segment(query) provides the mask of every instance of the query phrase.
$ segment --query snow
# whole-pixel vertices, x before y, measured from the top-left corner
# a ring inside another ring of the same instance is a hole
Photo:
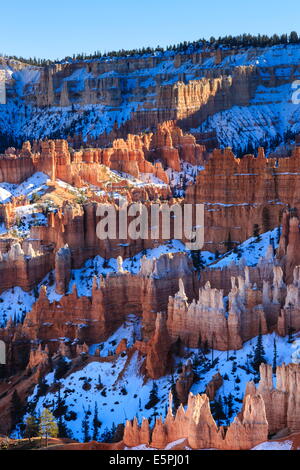
[[[157,450],[156,448],[147,446],[148,445],[143,444],[138,446],[132,447],[125,447],[124,450],[143,450],[141,451],[148,450]],[[181,444],[186,440],[184,439],[179,439],[177,440],[172,442],[166,445],[165,450],[171,450],[176,446]]]
[[[167,169],[166,172],[169,178],[170,186],[173,191],[175,197],[184,197],[185,193],[185,189],[188,184],[195,183],[198,172],[203,170],[205,168],[201,166],[192,165],[187,162],[181,162],[181,171],[178,172],[173,170],[170,168]]]
[[[250,364],[253,359],[254,350],[257,342],[257,338],[253,338],[244,344],[242,349],[234,351],[210,351],[206,356],[206,362],[201,362],[197,368],[197,372],[200,378],[199,382],[193,384],[191,390],[194,394],[199,393],[204,393],[207,385],[214,375],[218,372],[223,376],[227,377],[216,394],[216,398],[227,397],[232,394],[234,398],[233,403],[233,414],[229,421],[241,410],[242,402],[247,382],[257,379],[257,375]],[[272,365],[274,354],[274,339],[276,343],[277,353],[277,365],[287,364],[292,362],[292,355],[294,351],[294,344],[288,342],[288,337],[281,337],[273,333],[262,336],[266,362]],[[191,350],[194,357],[198,354],[198,350]],[[277,383],[274,377],[274,385]],[[212,360],[214,361],[212,367]]]
[[[73,291],[72,290],[75,283],[77,290],[79,296],[85,295],[90,296],[92,290],[93,276],[106,275],[110,273],[116,273],[118,270],[117,258],[111,258],[107,260],[100,256],[97,256],[88,260],[81,269],[72,270],[71,281],[70,280],[69,292]],[[156,248],[148,249],[136,254],[135,256],[128,258],[124,258],[123,263],[123,269],[132,273],[132,274],[136,274],[140,271],[142,257],[146,256],[147,259],[158,258],[162,255],[168,253],[187,252],[184,244],[179,240],[170,240],[170,241],[162,245],[157,246]],[[208,252],[210,257],[211,253]]]
[[[11,195],[11,193],[5,189],[6,188],[0,186],[0,203],[4,203],[9,202]]]
[[[282,450],[280,451],[287,450],[291,450],[292,446],[292,441],[287,440],[285,441],[273,441],[275,442],[269,441],[265,442],[258,445],[251,449],[252,450],[260,450],[258,451],[267,450],[273,451],[276,450]]]
[[[107,429],[111,429],[113,424],[125,423],[127,419],[133,419],[136,415],[151,418],[153,424],[155,410],[151,409],[147,410],[145,406],[149,400],[149,396],[153,383],[152,379],[146,382],[140,371],[141,363],[138,357],[138,352],[135,352],[131,359],[127,362],[127,355],[121,356],[109,362],[96,362],[91,362],[78,371],[70,374],[67,378],[60,380],[61,388],[61,395],[68,408],[68,412],[72,411],[76,412],[76,419],[72,421],[66,421],[67,425],[76,439],[83,440],[82,425],[84,410],[90,409],[92,414],[90,418],[90,425],[92,420],[95,403],[97,402],[99,411],[99,418],[102,423],[99,436]],[[159,391],[160,401],[155,412],[165,414],[165,405],[167,401],[172,379],[169,375],[156,381]],[[44,397],[39,397],[35,407],[37,412],[41,411],[44,406],[55,406],[58,394],[50,392]],[[29,403],[35,403],[36,388],[29,399]],[[83,390],[83,383],[90,383],[90,390]],[[53,383],[53,375],[48,379],[48,383]],[[99,387],[99,380],[103,387]]]
[[[219,112],[211,116],[197,128],[190,130],[193,132],[206,132],[214,130],[222,147],[231,147],[236,150],[239,149],[246,151],[250,144],[255,148],[261,145],[272,144],[272,140],[276,139],[279,136],[282,140],[286,131],[291,131],[297,134],[300,130],[300,126],[299,122],[300,114],[300,107],[292,103],[292,96],[295,90],[291,86],[292,84],[287,75],[286,79],[290,82],[276,87],[257,86],[255,95],[248,106],[234,106],[230,109]],[[289,71],[285,68],[285,72]]]
[[[180,66],[174,64],[174,53],[169,51],[162,54],[154,54],[156,58],[154,67],[149,67],[149,60],[133,71],[123,72],[117,63],[123,59],[109,58],[87,61],[109,64],[105,73],[92,72],[84,62],[78,62],[78,68],[70,67],[70,74],[63,78],[61,85],[68,84],[68,88],[74,92],[72,106],[62,108],[54,106],[47,108],[37,108],[24,99],[39,85],[40,67],[27,67],[17,71],[12,71],[18,98],[8,97],[7,105],[0,107],[0,128],[2,133],[12,135],[20,141],[28,139],[41,138],[48,136],[65,137],[70,134],[82,134],[85,141],[88,136],[97,137],[105,131],[110,132],[116,122],[119,127],[129,119],[132,112],[156,107],[157,85],[163,86],[175,84],[182,81],[186,84],[193,80],[198,80],[206,76],[209,69],[226,70],[229,75],[233,74],[235,68],[241,66],[255,66],[264,81],[269,79],[268,67],[276,67],[275,74],[281,80],[289,80],[293,75],[297,77],[295,67],[299,64],[300,46],[296,45],[281,45],[264,48],[252,48],[237,50],[235,54],[224,58],[221,63],[216,65],[214,57],[209,57],[201,63],[194,64],[187,54],[181,54],[182,61]],[[249,107],[235,107],[209,117],[198,130],[203,131],[215,129],[222,145],[236,148],[241,140],[244,149],[250,142],[257,145],[263,140],[270,141],[279,133],[282,137],[284,130],[299,130],[299,112],[298,107],[289,102],[291,94],[291,88],[289,84],[271,88],[259,86]],[[99,81],[113,76],[120,81],[122,89],[122,98],[113,106],[101,104],[83,105],[83,96],[76,92],[85,90],[89,80]],[[203,48],[199,44],[199,51]],[[54,91],[60,93],[61,89]]]
[[[172,442],[168,444],[165,448],[165,450],[172,450],[174,447],[183,443],[185,439],[179,439],[177,440]]]
[[[49,177],[45,174],[41,172],[37,172],[34,174],[18,186],[14,191],[14,196],[19,196],[23,195],[30,196],[34,193],[39,192],[44,192],[47,188],[46,184],[49,179]]]
[[[48,275],[38,284],[37,288],[28,293],[24,291],[19,287],[15,287],[7,290],[0,295],[0,323],[11,317],[21,318],[23,313],[30,311],[35,300],[35,295],[43,284],[47,287],[47,296],[51,302],[60,300],[62,296],[56,293],[54,284],[49,282],[49,278],[54,272],[46,274]],[[116,273],[118,270],[117,258],[111,258],[106,260],[99,255],[86,261],[82,268],[72,270],[71,275],[71,279],[68,292],[71,293],[74,285],[76,285],[78,296],[92,296],[92,291],[93,277],[101,274],[105,276],[110,273]],[[148,258],[158,258],[163,254],[168,253],[187,252],[184,244],[178,240],[172,240],[164,244],[137,254],[130,258],[123,259],[123,269],[135,274],[139,273],[141,259],[144,255]],[[28,211],[21,220],[22,224],[15,228],[22,236],[27,235],[31,224],[41,224],[45,222],[43,214],[32,212],[32,206],[24,206]],[[202,258],[204,262],[209,263],[213,259],[213,255],[209,252],[202,252]],[[32,215],[36,217],[31,219]]]
[[[122,339],[127,339],[127,346],[130,347],[133,345],[133,338],[140,338],[141,334],[140,329],[140,324],[139,319],[132,315],[128,315],[127,319],[110,337],[109,341],[102,344],[98,343],[90,346],[89,350],[89,354],[95,354],[96,349],[100,347],[100,356],[103,357],[115,354],[117,346]]]
[[[125,353],[109,358],[122,338],[126,337],[130,346],[139,335],[139,319],[130,314],[125,323],[106,341],[90,347],[89,353],[93,355],[88,364],[82,364],[82,369],[74,372],[59,381],[61,386],[61,396],[68,408],[67,415],[71,411],[76,412],[76,418],[70,421],[66,420],[67,427],[72,431],[75,439],[83,440],[82,427],[82,422],[84,411],[90,409],[91,413],[90,420],[91,424],[94,407],[97,402],[101,423],[100,436],[106,429],[110,430],[114,424],[125,423],[127,419],[132,419],[136,416],[141,424],[142,417],[148,417],[153,426],[156,416],[166,416],[168,401],[168,395],[173,382],[171,376],[167,375],[155,381],[158,386],[158,393],[159,403],[153,408],[149,409],[145,408],[153,385],[153,380],[145,380],[141,370],[142,363],[136,351],[129,361]],[[196,369],[199,379],[191,388],[192,393],[203,393],[212,376],[218,371],[225,377],[223,384],[216,394],[217,399],[227,397],[231,393],[233,397],[233,413],[226,421],[218,424],[228,424],[242,407],[242,400],[247,382],[258,377],[251,368],[251,356],[257,341],[257,337],[245,343],[242,350],[228,352],[218,351],[213,351],[214,361],[211,365],[212,353],[206,354],[206,361],[202,361]],[[288,342],[288,338],[279,337],[273,333],[262,337],[265,350],[265,356],[268,363],[273,363],[273,347],[275,339],[277,348],[277,365],[291,362],[292,345]],[[45,406],[54,408],[57,401],[57,393],[50,389],[45,396],[36,397],[37,386],[28,400],[38,413]],[[186,355],[193,359],[198,351],[186,348]],[[54,376],[52,372],[46,376],[47,383],[51,386],[54,382]],[[176,358],[178,370],[174,372],[175,381],[183,358]],[[172,449],[176,445],[182,443],[182,439],[168,445],[168,449]],[[95,355],[96,348],[100,348],[100,357]],[[83,389],[83,383],[89,385]],[[235,363],[237,370],[232,370]]]
[[[15,210],[16,217],[17,223],[11,228],[16,232],[18,236],[25,237],[29,236],[31,227],[34,226],[43,226],[47,225],[47,216],[37,211],[38,209],[37,204],[32,204],[30,205],[22,206],[18,206]]]
[[[0,326],[5,326],[7,320],[10,318],[21,321],[25,314],[31,310],[34,303],[36,299],[33,292],[26,292],[19,287],[12,287],[14,288],[5,291],[0,294]]]
[[[26,196],[29,198],[34,194],[42,195],[47,189],[47,181],[50,179],[47,175],[41,172],[36,172],[29,178],[18,185],[5,182],[0,183],[0,201],[5,202],[9,202],[11,197]]]
[[[22,83],[24,87],[24,85],[33,84],[38,82],[40,78],[40,71],[41,70],[36,67],[26,67],[18,71],[14,72],[13,77],[16,81]]]
[[[137,183],[136,186],[144,186],[143,182],[151,185],[155,184],[154,185],[163,187],[163,186],[167,187],[167,185],[161,180],[155,176],[151,173],[141,173],[140,176],[142,183]]]
[[[223,268],[233,263],[243,263],[243,265],[254,266],[259,262],[260,258],[265,256],[266,252],[271,240],[273,239],[275,249],[278,244],[278,228],[260,235],[259,241],[253,237],[247,240],[239,246],[239,254],[232,251],[225,254],[222,258],[215,261],[215,254],[209,251],[201,251],[201,259],[203,264],[208,266],[212,269]],[[79,296],[91,296],[94,276],[106,275],[118,272],[118,264],[116,258],[103,259],[100,255],[87,260],[81,269],[72,269],[68,293],[71,293],[75,284]],[[183,252],[190,256],[190,252],[180,240],[169,240],[165,244],[137,253],[134,257],[123,258],[123,270],[136,274],[140,271],[142,257],[145,255],[147,259],[159,258],[162,254]],[[46,224],[46,219],[43,214],[35,212],[34,205],[18,207],[20,219],[19,225],[13,227],[21,236],[28,236],[31,225]],[[32,301],[22,301],[24,308],[14,307],[14,300],[13,289],[9,289],[0,296],[5,299],[5,303],[0,303],[0,322],[3,317],[4,311],[8,313],[7,317],[14,316],[15,312],[19,313],[25,311],[29,311],[34,303],[34,291],[28,294],[22,291],[25,296],[29,296]],[[54,285],[49,285],[49,273],[40,283],[37,290],[43,285],[47,285],[47,293],[48,297],[51,302],[60,300],[62,296],[56,293]],[[300,354],[295,345],[294,357],[295,361]],[[4,226],[3,233],[6,233]]]
[[[273,243],[273,247],[276,249],[278,245],[279,236],[278,228],[275,229],[261,234],[258,238],[254,237],[249,238],[238,246],[238,252],[235,250],[230,251],[223,256],[220,260],[210,266],[210,268],[216,269],[223,268],[230,265],[232,263],[238,264],[241,263],[248,266],[255,266],[259,262],[260,258],[265,258],[267,250],[270,244]]]

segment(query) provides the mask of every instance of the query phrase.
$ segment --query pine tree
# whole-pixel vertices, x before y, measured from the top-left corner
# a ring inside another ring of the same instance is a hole
[[[295,330],[291,325],[288,329],[288,343],[293,343],[294,341],[294,334]]]
[[[271,228],[270,213],[268,207],[264,207],[263,209],[262,216],[262,221],[263,231],[265,232],[270,230]]]
[[[24,437],[29,439],[30,443],[31,442],[31,438],[36,437],[39,435],[39,420],[33,415],[29,415],[26,419]]]
[[[45,377],[44,376],[39,378],[37,390],[37,397],[44,396],[46,393],[49,387],[49,386],[46,381]]]
[[[150,390],[149,400],[145,407],[147,409],[153,408],[159,401],[158,394],[158,387],[156,383],[156,382],[153,381],[153,385],[151,391]]]
[[[54,379],[56,381],[60,380],[66,373],[69,369],[70,366],[65,357],[60,357],[57,363],[55,368]]]
[[[89,417],[90,413],[89,410],[84,410],[84,417],[82,421],[83,437],[84,442],[88,442],[91,440],[89,431],[90,433]]]
[[[54,417],[58,419],[58,433],[59,437],[64,438],[70,437],[69,436],[68,428],[63,420],[63,418],[67,413],[68,409],[65,403],[65,400],[61,398],[60,385],[59,383],[58,393],[57,396],[57,400],[55,408],[53,409],[53,413]]]
[[[213,401],[211,405],[211,410],[214,418],[218,425],[222,424],[221,423],[221,421],[225,420],[226,416],[224,412],[223,403],[222,397],[221,396]]]
[[[277,349],[276,340],[274,337],[273,346],[273,367],[272,367],[274,375],[276,373],[277,363]]]
[[[231,251],[233,247],[232,238],[231,239],[231,234],[229,231],[227,239],[225,243],[225,246],[227,251]]]
[[[11,406],[10,410],[11,416],[11,420],[14,426],[20,422],[22,418],[24,410],[24,408],[18,393],[16,389],[13,393],[11,400]]]
[[[98,435],[99,429],[101,425],[101,421],[99,420],[98,413],[98,406],[96,401],[95,403],[94,413],[93,422],[93,437],[92,437],[94,441],[97,441],[98,439]]]
[[[113,423],[111,429],[105,428],[105,430],[102,434],[100,440],[101,438],[101,442],[111,443],[114,442],[114,437],[116,433],[117,428],[116,427],[115,423]]]
[[[257,342],[254,353],[254,357],[252,365],[255,371],[257,372],[259,371],[259,367],[261,363],[266,363],[264,347],[263,346],[263,341],[261,331],[260,331],[258,336],[257,338]]]
[[[289,43],[295,44],[299,42],[299,38],[297,32],[293,31],[292,31],[289,36]]]
[[[232,394],[230,393],[227,398],[226,400],[227,408],[227,414],[228,418],[231,418],[233,414],[234,411],[233,408],[234,403],[233,402],[234,398]]]
[[[281,229],[279,225],[276,230],[276,239],[277,243],[279,243],[281,234]]]
[[[172,383],[173,381],[171,388],[172,395],[173,399],[172,401],[173,407],[173,411],[175,414],[180,405],[180,401],[178,396],[176,388],[176,384],[174,380],[174,378],[172,375]]]
[[[194,266],[197,271],[199,271],[204,268],[204,261],[201,254],[201,250],[191,250],[191,255],[193,263]]]
[[[260,231],[259,226],[258,224],[254,224],[253,227],[253,237],[257,238],[256,239],[256,241],[258,241],[260,237]]]
[[[41,438],[45,438],[46,442],[46,447],[48,447],[48,441],[49,437],[57,437],[58,433],[58,426],[53,415],[48,408],[44,408],[41,414],[39,424],[39,435]]]

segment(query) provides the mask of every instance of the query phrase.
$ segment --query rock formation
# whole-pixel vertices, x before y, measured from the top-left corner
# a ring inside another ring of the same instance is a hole
[[[292,432],[299,431],[300,426],[299,387],[299,379],[300,369],[299,364],[292,364],[285,365],[284,363],[276,368],[276,387],[273,386],[272,366],[267,364],[261,364],[260,369],[260,381],[258,387],[258,391],[262,396],[264,400],[266,409],[266,414],[269,425],[269,432],[272,434],[282,429],[287,428]]]
[[[192,364],[189,360],[188,363],[184,365],[183,364],[182,371],[179,375],[178,379],[177,379],[175,387],[178,399],[179,399],[180,403],[185,404],[187,403],[190,389],[193,383],[194,375]]]
[[[257,394],[253,395],[246,395],[244,407],[241,416],[235,418],[227,429],[222,427],[218,428],[211,414],[209,402],[207,395],[198,395],[194,396],[190,393],[186,412],[182,406],[178,409],[175,416],[173,416],[171,405],[164,423],[161,418],[157,418],[152,434],[150,445],[151,447],[161,449],[165,448],[168,443],[184,438],[192,449],[247,450],[268,439],[268,423],[266,418],[264,401],[261,395]],[[123,440],[126,446],[132,447],[142,443],[141,434],[141,430],[136,420],[133,422],[126,422]],[[143,426],[148,428],[143,420]]]
[[[208,397],[210,401],[213,401],[216,393],[223,383],[223,379],[222,375],[218,372],[218,373],[214,375],[208,384],[206,388],[205,392]]]
[[[71,276],[71,253],[67,244],[64,247],[57,251],[55,258],[55,276],[56,292],[59,294],[65,294],[68,289]]]
[[[34,250],[30,242],[24,241],[22,245],[18,242],[14,240],[6,240],[6,243],[4,243],[5,251],[0,249],[0,293],[15,286],[19,286],[28,291],[33,289],[37,283],[41,281],[52,268],[53,264],[53,253],[45,247],[42,248],[43,251],[38,250]]]
[[[277,161],[275,158],[265,158],[261,148],[256,158],[252,155],[245,155],[241,160],[235,157],[231,149],[219,150],[214,150],[206,165],[205,170],[198,173],[196,184],[188,187],[186,193],[186,203],[203,203],[205,207],[205,241],[213,241],[213,248],[210,242],[209,247],[224,251],[224,245],[229,238],[233,241],[240,243],[253,235],[253,227],[257,223],[262,233],[279,225],[281,213],[288,205],[300,209],[295,194],[295,190],[299,176],[297,169],[299,165],[300,155],[300,150],[297,146],[293,151],[292,157],[282,158]]]
[[[194,165],[203,164],[206,154],[205,147],[198,144],[192,135],[185,135],[180,128],[176,127],[175,122],[170,121],[158,126],[156,133],[137,135],[128,134],[127,139],[115,139],[110,148],[92,148],[74,151],[70,149],[66,140],[48,140],[35,142],[32,147],[28,141],[24,143],[21,150],[9,149],[4,155],[0,155],[0,182],[7,182],[19,184],[37,171],[46,173],[52,181],[58,178],[76,186],[80,186],[80,181],[84,181],[97,186],[108,180],[107,173],[107,168],[128,174],[138,178],[143,174],[151,174],[165,184],[169,184],[169,179],[162,165],[177,171],[181,171],[181,161],[186,161]]]
[[[159,313],[156,318],[155,331],[153,338],[147,343],[147,348],[146,369],[148,374],[151,378],[156,379],[166,374],[168,370],[169,363],[170,341],[166,325],[166,320],[165,315]]]

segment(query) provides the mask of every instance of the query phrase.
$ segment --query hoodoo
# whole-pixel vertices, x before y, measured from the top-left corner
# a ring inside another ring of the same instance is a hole
[[[288,35],[228,36],[183,43],[165,48],[143,48],[137,39],[136,49],[69,56],[56,60],[0,56],[0,449],[116,450],[110,464],[144,466],[145,457],[120,455],[119,451],[162,450],[167,452],[203,450],[298,449],[300,432],[300,121],[295,99],[300,71],[300,41],[296,31]],[[121,34],[125,48],[127,35],[124,26],[138,32],[136,21],[149,20],[152,30],[160,24],[156,7],[128,18],[126,1],[120,10],[114,3],[113,25],[110,20],[111,5],[93,5],[93,17],[106,19],[97,25],[83,21],[86,6],[81,5],[80,26],[73,25],[73,9],[64,25],[64,34],[76,44],[100,25],[102,40]],[[25,49],[32,29],[26,20],[19,24],[14,14],[14,36],[5,17],[2,22],[4,49],[13,50],[8,42],[20,36]],[[49,9],[42,24],[50,41],[55,35],[61,45],[67,42],[57,34],[57,11],[53,20]],[[176,5],[164,12],[165,2],[161,2],[159,16],[168,18],[175,32],[181,29],[184,5],[180,5],[180,25],[173,18]],[[205,5],[194,4],[187,25],[192,26],[192,16],[210,18]],[[44,36],[35,32],[32,44],[44,43]],[[116,21],[116,11],[122,11],[122,21]],[[52,40],[52,56],[59,55]],[[38,57],[37,48],[26,56]]]

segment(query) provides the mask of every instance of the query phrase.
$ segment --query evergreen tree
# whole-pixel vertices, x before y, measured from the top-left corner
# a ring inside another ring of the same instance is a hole
[[[225,246],[227,251],[231,251],[233,247],[233,245],[231,237],[231,233],[229,231],[227,239],[225,243]]]
[[[211,404],[211,411],[214,418],[218,425],[219,427],[222,421],[226,419],[226,416],[224,412],[223,401],[221,395],[219,398],[215,398],[215,399]]]
[[[297,32],[293,31],[292,31],[289,36],[289,43],[295,44],[299,42],[299,38]]]
[[[256,239],[256,241],[258,241],[260,237],[260,229],[258,224],[254,224],[253,227],[253,237],[257,238]]]
[[[291,315],[292,305],[290,301],[288,304],[288,315],[289,319],[288,332],[288,343],[293,343],[294,339],[294,334],[295,330],[292,325],[291,319]]]
[[[100,440],[101,438],[101,442],[111,443],[114,442],[115,435],[117,430],[115,423],[113,423],[111,429],[105,428],[105,430],[102,434]]]
[[[54,377],[55,381],[57,381],[61,379],[67,372],[68,371],[70,366],[65,357],[60,357],[56,365],[55,370]]]
[[[225,403],[227,407],[227,411],[226,415],[229,420],[232,416],[234,411],[233,407],[234,405],[234,398],[232,394],[231,393],[225,398],[224,399],[224,403]]]
[[[146,409],[150,409],[154,407],[159,401],[158,394],[158,387],[155,381],[153,381],[153,385],[151,391],[150,390],[149,400],[148,402],[145,406]]]
[[[273,346],[273,367],[272,367],[274,375],[276,373],[277,363],[277,349],[276,340],[274,337]]]
[[[263,341],[261,331],[260,331],[258,336],[257,338],[257,342],[254,353],[254,357],[252,365],[255,371],[257,372],[259,371],[259,367],[261,363],[266,363],[265,354],[263,343]]]
[[[36,437],[39,435],[39,420],[33,415],[29,415],[26,419],[25,428],[24,437],[29,439],[30,442],[31,440],[31,438]]]
[[[172,375],[172,382],[171,390],[173,398],[172,402],[173,406],[173,412],[176,412],[180,405],[180,401],[178,396],[176,388],[176,384],[174,380],[174,378]]]
[[[265,232],[270,230],[271,228],[270,213],[268,207],[264,207],[263,209],[262,216],[262,221],[263,231]]]
[[[57,437],[58,433],[58,426],[53,415],[48,408],[44,408],[41,414],[39,424],[39,435],[41,438],[45,438],[46,442],[46,448],[48,445],[48,441],[49,437]]]
[[[44,376],[39,378],[37,390],[37,397],[44,396],[46,393],[49,387],[49,386],[46,381],[45,377]]]
[[[61,398],[61,394],[60,390],[61,388],[59,383],[59,386],[57,396],[57,400],[55,408],[53,409],[53,413],[54,417],[58,419],[58,433],[59,437],[64,438],[70,437],[69,436],[69,432],[67,427],[64,421],[63,420],[63,416],[66,416],[68,409],[65,403],[65,400]]]
[[[98,406],[96,401],[95,403],[94,413],[93,422],[93,435],[92,437],[94,441],[97,441],[98,439],[98,435],[99,429],[101,425],[101,421],[99,420],[98,413]]]
[[[89,417],[90,413],[89,410],[84,410],[84,417],[82,421],[83,437],[84,442],[88,442],[91,440],[90,436],[90,432]]]
[[[201,250],[191,250],[191,255],[194,267],[198,272],[202,269],[204,268],[205,264],[201,254]]]
[[[24,412],[24,408],[18,393],[16,389],[13,393],[11,400],[10,415],[11,413],[11,421],[13,424],[13,429],[22,419],[22,417]]]
[[[294,334],[295,330],[291,325],[288,329],[288,343],[293,343],[294,341]]]

